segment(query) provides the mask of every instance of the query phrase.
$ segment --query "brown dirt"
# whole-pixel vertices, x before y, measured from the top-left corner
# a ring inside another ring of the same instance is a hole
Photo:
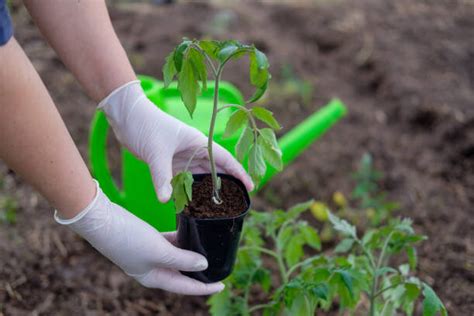
[[[248,206],[245,200],[244,193],[239,185],[229,179],[221,177],[222,184],[220,192],[221,204],[216,204],[212,201],[213,191],[212,176],[206,176],[200,181],[194,181],[192,189],[193,193],[193,199],[189,206],[187,206],[183,212],[187,215],[198,218],[222,218],[235,217],[241,214],[247,210]]]
[[[255,44],[268,54],[276,83],[280,79],[279,70],[283,65],[291,65],[297,74],[315,87],[315,95],[306,105],[297,98],[269,98],[268,103],[284,127],[282,135],[334,96],[341,98],[349,107],[349,115],[275,179],[252,201],[257,209],[267,210],[274,206],[285,207],[312,197],[327,200],[336,189],[348,194],[354,188],[349,175],[355,168],[363,152],[371,152],[378,169],[384,172],[383,187],[393,200],[399,201],[403,207],[402,215],[414,218],[417,231],[430,237],[420,249],[419,275],[434,287],[452,315],[472,315],[474,311],[474,183],[474,5],[467,0],[412,1],[341,0],[337,1],[316,1],[312,5],[294,6],[242,3],[236,8],[217,9],[202,2],[161,7],[135,6],[111,10],[112,21],[138,72],[161,77],[160,69],[165,56],[184,36],[200,38],[217,31],[211,24],[217,14],[224,12],[229,19],[225,36]],[[6,182],[2,193],[14,195],[21,205],[17,225],[0,225],[0,314],[11,315],[37,314],[52,315],[117,314],[130,315],[208,315],[204,298],[182,298],[172,294],[140,287],[70,231],[55,224],[47,203],[1,164],[0,173]],[[95,108],[55,55],[44,43],[24,11],[15,12],[16,35],[42,76],[82,153],[86,159],[88,127]],[[248,96],[247,74],[239,64],[227,69],[225,79],[235,82]],[[119,158],[116,154],[112,159],[115,165]]]

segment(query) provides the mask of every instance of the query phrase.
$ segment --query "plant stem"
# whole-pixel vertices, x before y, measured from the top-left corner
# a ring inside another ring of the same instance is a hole
[[[274,257],[274,258],[278,258],[278,254],[275,252],[271,250],[264,248],[256,246],[243,246],[238,249],[240,250],[256,250],[264,253]]]
[[[218,69],[216,75],[215,80],[214,95],[213,110],[211,119],[209,132],[208,139],[208,151],[210,163],[213,188],[213,199],[214,203],[218,204],[222,203],[222,202],[219,196],[218,182],[218,178],[216,168],[216,166],[213,154],[213,141],[214,131],[218,109],[219,93],[219,84],[221,73],[223,68],[223,64],[221,64]]]
[[[303,266],[315,260],[320,258],[320,255],[315,255],[315,256],[305,259],[305,260],[294,265],[288,270],[287,275],[288,279],[294,271]]]
[[[391,232],[386,239],[377,263],[377,264],[373,273],[374,274],[370,296],[370,316],[375,316],[375,300],[377,296],[376,291],[377,291],[378,283],[378,279],[377,272],[380,268],[383,263],[388,244],[392,237],[393,233],[394,232]]]
[[[288,279],[285,265],[283,259],[283,258],[280,251],[278,251],[277,260],[281,276],[282,280],[283,285],[284,284],[288,283]]]
[[[259,304],[254,306],[249,309],[248,310],[249,314],[250,313],[257,311],[257,310],[273,306],[270,304]]]

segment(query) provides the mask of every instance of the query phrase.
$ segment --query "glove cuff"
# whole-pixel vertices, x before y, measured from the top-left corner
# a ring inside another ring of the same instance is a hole
[[[127,91],[131,89],[133,89],[135,93],[143,93],[143,90],[141,89],[140,80],[135,80],[128,82],[120,86],[114,90],[98,104],[97,108],[100,109],[106,110],[105,107],[110,104],[110,105],[114,105],[115,103],[119,102],[124,99],[123,98],[122,94]]]
[[[88,206],[81,211],[74,217],[70,219],[64,219],[60,217],[58,212],[56,209],[54,213],[54,218],[56,222],[62,225],[70,225],[75,223],[79,221],[85,216],[89,213],[89,211],[95,207],[99,198],[100,195],[103,194],[101,189],[97,180],[93,179],[94,182],[96,186],[96,194],[94,198]]]

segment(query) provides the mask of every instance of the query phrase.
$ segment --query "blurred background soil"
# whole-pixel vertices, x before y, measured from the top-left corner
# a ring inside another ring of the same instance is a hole
[[[268,55],[274,80],[265,102],[284,126],[281,135],[322,106],[332,97],[339,97],[349,107],[349,115],[267,186],[258,196],[254,204],[260,210],[270,210],[273,206],[284,207],[312,198],[328,200],[336,189],[349,195],[354,184],[350,177],[363,153],[371,152],[377,168],[384,173],[382,185],[392,199],[402,204],[401,215],[413,217],[417,231],[430,237],[419,249],[419,273],[428,283],[432,284],[452,315],[472,315],[474,311],[474,32],[474,2],[467,0],[412,1],[350,0],[326,1],[319,0],[276,3],[247,1],[184,2],[160,6],[126,1],[110,2],[110,15],[137,72],[160,78],[165,55],[183,38],[233,38],[256,45]],[[208,315],[204,297],[182,297],[157,290],[146,289],[131,280],[74,234],[54,223],[51,209],[45,201],[4,165],[0,163],[1,194],[11,196],[19,202],[16,224],[0,224],[0,314],[11,315],[119,315]],[[83,156],[87,160],[88,129],[95,108],[52,50],[47,46],[23,7],[14,1],[13,10],[16,38],[22,45],[46,84]],[[248,75],[241,66],[235,65],[227,70],[225,79],[235,83],[248,96],[251,87],[242,84]],[[117,165],[118,157],[116,153],[111,159]]]

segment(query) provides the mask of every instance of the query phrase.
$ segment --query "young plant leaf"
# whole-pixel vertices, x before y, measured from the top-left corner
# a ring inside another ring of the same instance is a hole
[[[210,57],[214,59],[217,59],[217,54],[220,48],[220,44],[218,41],[212,40],[203,40],[199,42],[199,45],[206,54]]]
[[[249,53],[250,65],[250,81],[255,87],[260,88],[264,86],[267,82],[269,78],[269,71],[268,73],[269,64],[266,56],[260,51],[255,48]]]
[[[287,263],[290,267],[294,265],[300,261],[304,254],[303,249],[304,237],[299,234],[293,234],[295,235],[291,236],[285,249],[284,253],[285,259]]]
[[[225,44],[222,46],[217,54],[217,57],[221,63],[227,60],[233,54],[237,52],[239,48],[235,42],[229,41],[229,42]]]
[[[261,179],[265,174],[266,170],[266,166],[264,160],[262,151],[260,147],[258,144],[254,144],[251,148],[249,154],[249,160],[248,162],[249,172],[252,178],[256,180]]]
[[[250,147],[254,141],[254,134],[252,129],[248,127],[246,127],[240,137],[236,145],[236,156],[238,160],[242,162],[244,159],[250,148]]]
[[[447,311],[445,307],[439,298],[434,291],[428,284],[424,283],[423,284],[423,292],[422,292],[424,297],[423,304],[423,316],[435,316],[439,313],[443,316],[447,316]]]
[[[355,239],[357,238],[355,226],[351,225],[345,220],[339,218],[333,214],[329,212],[329,219],[333,226],[335,230],[339,231],[340,232],[345,236]]]
[[[173,52],[167,56],[166,59],[165,66],[164,64],[163,69],[164,87],[168,87],[171,82],[176,74],[177,73],[174,60],[174,52]]]
[[[181,98],[189,113],[192,118],[196,106],[197,98],[198,93],[199,95],[199,89],[198,78],[196,75],[192,62],[188,59],[184,59],[182,62],[182,67],[178,77],[178,88],[181,94]]]
[[[346,238],[348,239],[343,239],[336,247],[334,251],[336,253],[344,253],[350,251],[355,241],[351,238]]]
[[[297,217],[302,213],[309,209],[314,202],[314,200],[310,200],[305,202],[299,203],[288,209],[287,213],[287,217],[291,219],[295,219]]]
[[[187,57],[192,64],[195,75],[196,78],[201,81],[202,86],[202,90],[206,90],[207,88],[207,70],[204,56],[201,52],[194,48],[190,48],[188,53],[188,57]]]
[[[232,294],[230,289],[227,285],[224,290],[211,296],[207,302],[208,305],[210,305],[210,314],[213,316],[232,315]]]
[[[317,250],[321,250],[321,242],[318,234],[316,230],[312,227],[307,225],[300,226],[300,230],[303,236],[306,243],[313,248]]]
[[[417,265],[417,255],[416,248],[414,247],[410,247],[406,249],[406,251],[410,267],[411,270],[415,270]]]
[[[252,103],[258,101],[265,93],[267,89],[268,85],[268,80],[267,82],[264,86],[260,87],[257,88],[254,93],[246,102],[247,103]]]
[[[176,71],[179,73],[181,72],[184,58],[185,54],[185,52],[191,43],[192,42],[188,40],[184,40],[182,43],[177,46],[174,52],[173,57]]]
[[[224,134],[224,138],[227,138],[231,136],[237,131],[243,127],[248,123],[248,117],[247,113],[243,110],[242,109],[238,109],[232,114],[227,123],[226,128]]]
[[[191,200],[192,202],[192,190],[193,178],[191,173],[187,171],[176,174],[173,178],[171,182],[173,189],[172,195],[174,200],[177,213],[180,213]]]
[[[259,131],[258,144],[261,146],[264,158],[269,164],[279,171],[283,169],[282,153],[277,142],[276,137],[272,129],[266,128]]]
[[[281,129],[281,127],[274,117],[272,112],[262,107],[256,106],[251,109],[253,115],[258,119],[270,127],[275,130],[277,130]]]

